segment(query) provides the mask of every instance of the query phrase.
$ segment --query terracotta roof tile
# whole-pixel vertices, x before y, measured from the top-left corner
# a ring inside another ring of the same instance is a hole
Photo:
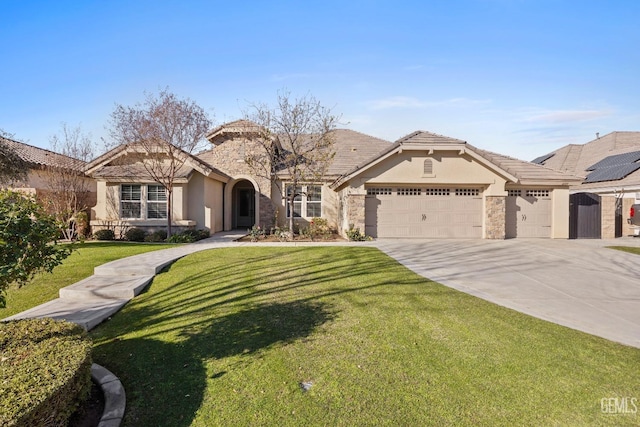
[[[9,147],[15,151],[18,156],[28,163],[35,166],[40,166],[55,167],[81,170],[85,164],[85,162],[48,150],[44,149],[3,137],[0,137]]]

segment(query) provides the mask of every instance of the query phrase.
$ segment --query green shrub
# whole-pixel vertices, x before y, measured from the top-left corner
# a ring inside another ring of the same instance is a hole
[[[309,226],[300,230],[300,234],[311,239],[313,242],[319,238],[326,240],[332,236],[333,232],[329,227],[326,219],[318,217],[314,217],[309,224]]]
[[[207,229],[196,230],[194,229],[189,229],[184,231],[180,234],[192,236],[195,242],[196,241],[204,239],[210,237],[210,231]]]
[[[101,229],[103,230],[99,230],[94,233],[94,238],[97,240],[115,240],[115,234],[113,230],[107,229]]]
[[[129,241],[136,242],[142,242],[144,241],[147,234],[147,232],[140,228],[135,227],[128,229],[125,233],[125,239]]]
[[[190,243],[210,237],[210,231],[206,229],[201,230],[189,229],[179,233],[174,234],[167,239],[167,242],[172,243]]]
[[[26,284],[39,272],[50,272],[64,260],[71,252],[73,247],[69,245],[57,245],[56,240],[59,236],[59,227],[54,217],[46,213],[44,209],[33,197],[9,190],[0,190],[0,308],[5,306],[5,291],[11,283],[16,283],[21,286]]]
[[[69,418],[88,395],[91,385],[91,343],[85,331],[79,326],[69,322],[46,319],[28,319],[0,323],[0,379],[0,426],[33,426],[66,425]]]
[[[360,232],[359,228],[354,228],[352,225],[349,230],[346,230],[346,232],[347,236],[350,241],[365,241],[372,240],[372,238],[363,233]]]
[[[144,240],[146,242],[164,242],[167,238],[167,234],[166,230],[161,229],[163,230],[157,230],[147,235]]]
[[[250,239],[252,242],[256,242],[260,239],[265,237],[265,231],[259,226],[254,225],[251,229],[248,229],[248,235]]]

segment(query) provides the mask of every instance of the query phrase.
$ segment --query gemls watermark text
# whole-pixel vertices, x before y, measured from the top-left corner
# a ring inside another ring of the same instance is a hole
[[[617,414],[636,415],[638,412],[638,399],[634,397],[605,397],[600,400],[601,412],[605,414]]]

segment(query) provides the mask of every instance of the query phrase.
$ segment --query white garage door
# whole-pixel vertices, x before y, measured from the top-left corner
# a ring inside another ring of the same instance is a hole
[[[366,234],[374,237],[425,238],[482,238],[482,211],[483,213],[482,191],[477,188],[430,188],[408,187],[372,187],[367,189],[367,194],[365,206],[365,214]]]
[[[516,190],[509,190],[506,202],[506,238],[525,237],[532,237],[551,238],[551,233],[552,209],[551,190],[545,190],[535,189],[531,190],[521,189]]]

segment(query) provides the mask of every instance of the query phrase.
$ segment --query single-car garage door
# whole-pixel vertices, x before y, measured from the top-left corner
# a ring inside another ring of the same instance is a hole
[[[551,238],[552,209],[551,190],[539,189],[516,189],[514,190],[508,190],[508,194],[506,202],[506,238],[525,237]]]
[[[481,188],[430,188],[408,187],[369,187],[367,191],[365,206],[365,231],[367,235],[380,238],[390,237],[407,238],[482,238],[483,203]]]

